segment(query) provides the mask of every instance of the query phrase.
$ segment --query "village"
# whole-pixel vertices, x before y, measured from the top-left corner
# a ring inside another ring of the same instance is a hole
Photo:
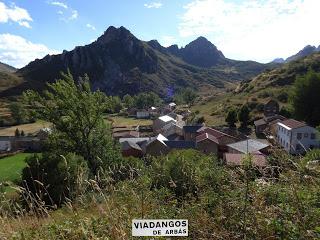
[[[294,119],[288,119],[283,116],[279,115],[279,105],[276,101],[271,99],[264,105],[264,117],[253,122],[255,133],[248,136],[235,128],[207,126],[205,123],[188,125],[186,120],[191,113],[188,109],[180,110],[176,104],[172,102],[159,107],[151,107],[148,109],[127,109],[127,118],[137,119],[137,122],[147,119],[152,121],[152,125],[134,126],[112,126],[112,136],[115,142],[119,143],[123,157],[134,157],[141,158],[145,156],[158,156],[165,155],[174,150],[191,149],[195,149],[207,155],[215,155],[220,159],[221,163],[230,166],[241,166],[245,155],[251,153],[253,165],[259,168],[263,168],[269,165],[267,159],[274,149],[281,149],[289,154],[296,155],[302,155],[309,150],[320,147],[319,135],[316,129]],[[24,135],[19,133],[14,136],[0,136],[0,146],[1,156],[13,155],[19,152],[41,152],[44,143],[51,131],[51,127],[45,127],[33,134]]]
[[[283,116],[279,115],[279,103],[271,98],[264,106],[264,116],[254,122],[255,135],[248,136],[234,128],[226,127],[220,128],[208,126],[204,123],[195,125],[187,125],[186,120],[191,111],[187,110],[182,111],[178,109],[176,104],[172,102],[161,108],[152,107],[147,110],[137,110],[129,113],[138,119],[153,118],[153,124],[149,128],[136,126],[135,128],[118,127],[113,129],[113,138],[121,144],[122,155],[126,157],[132,156],[140,158],[147,155],[156,156],[168,154],[171,150],[191,149],[195,149],[205,154],[214,154],[220,159],[222,163],[231,166],[240,166],[245,155],[251,153],[253,164],[257,167],[262,168],[268,165],[267,157],[271,154],[273,149],[280,148],[289,154],[296,155],[301,155],[312,149],[320,147],[320,143],[317,130],[303,122],[298,121],[294,119],[288,119]]]

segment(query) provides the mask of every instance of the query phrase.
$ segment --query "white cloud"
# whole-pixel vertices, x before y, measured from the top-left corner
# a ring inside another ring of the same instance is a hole
[[[160,40],[161,45],[165,47],[168,47],[172,45],[177,43],[177,39],[175,37],[171,36],[162,36]]]
[[[76,10],[72,10],[72,13],[70,18],[68,19],[70,20],[74,20],[78,18],[78,11]]]
[[[51,1],[47,3],[54,6],[57,6],[64,9],[57,11],[57,14],[61,16],[63,15],[66,17],[60,17],[59,19],[65,22],[66,22],[78,19],[79,16],[78,11],[70,7],[65,3],[57,1]]]
[[[31,28],[30,24],[33,20],[27,10],[16,6],[17,5],[6,6],[5,3],[1,2],[0,2],[0,23],[6,23],[10,21],[16,22],[17,23],[21,26],[28,27],[26,28]]]
[[[56,6],[66,9],[68,9],[68,5],[62,2],[54,1],[48,3],[51,3],[49,4]]]
[[[160,2],[152,2],[150,3],[146,3],[145,2],[144,7],[151,9],[149,8],[160,8],[164,5]]]
[[[49,49],[46,45],[33,43],[27,40],[20,36],[10,34],[0,34],[0,62],[3,62],[18,68],[22,67],[29,63],[37,58],[41,58],[48,54],[55,54],[59,53],[58,51]]]
[[[276,57],[286,57],[295,53],[308,44],[320,45],[320,31],[317,31],[320,20],[320,13],[319,15],[320,4],[320,0],[271,0],[267,1],[247,0],[232,2],[225,0],[196,0],[186,5],[179,27],[179,32],[181,37],[196,37],[200,35],[205,35],[210,40],[230,58],[241,59],[251,59],[265,62],[273,60]]]
[[[88,23],[87,22],[86,27],[95,31],[96,30],[95,26],[92,25]]]

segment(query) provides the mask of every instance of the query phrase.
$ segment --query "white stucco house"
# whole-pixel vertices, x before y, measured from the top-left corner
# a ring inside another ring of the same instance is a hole
[[[319,138],[317,130],[315,128],[311,127],[304,123],[293,119],[287,119],[277,123],[277,134],[276,139],[278,144],[286,151],[290,154],[301,154],[311,149],[315,148],[319,148],[320,146]]]
[[[178,122],[175,119],[167,115],[164,115],[159,117],[153,121],[153,129],[154,133],[159,133],[160,130],[166,125],[170,123],[172,123],[176,124]]]

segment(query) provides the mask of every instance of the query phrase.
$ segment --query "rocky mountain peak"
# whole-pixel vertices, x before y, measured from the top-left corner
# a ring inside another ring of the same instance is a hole
[[[204,37],[200,37],[198,38],[187,45],[182,50],[182,55],[184,60],[189,63],[195,65],[202,67],[211,67],[215,65],[222,60],[226,59],[225,58],[222,52],[218,50],[216,46],[209,41]]]
[[[107,44],[113,41],[119,40],[117,41],[123,41],[127,39],[134,38],[135,38],[133,34],[131,34],[131,32],[124,27],[122,26],[118,28],[114,27],[115,26],[110,26],[104,33],[103,35],[98,38],[96,42],[104,44]]]

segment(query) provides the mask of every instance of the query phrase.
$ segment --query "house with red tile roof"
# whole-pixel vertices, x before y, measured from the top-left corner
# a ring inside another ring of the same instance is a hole
[[[216,129],[208,127],[203,126],[197,130],[196,145],[198,149],[205,153],[217,153],[220,158],[224,157],[223,156],[223,153],[227,152],[227,145],[235,142],[239,140],[237,138],[222,132]]]
[[[218,154],[218,147],[219,149],[218,139],[215,137],[207,133],[204,133],[196,137],[196,149],[206,154]]]

